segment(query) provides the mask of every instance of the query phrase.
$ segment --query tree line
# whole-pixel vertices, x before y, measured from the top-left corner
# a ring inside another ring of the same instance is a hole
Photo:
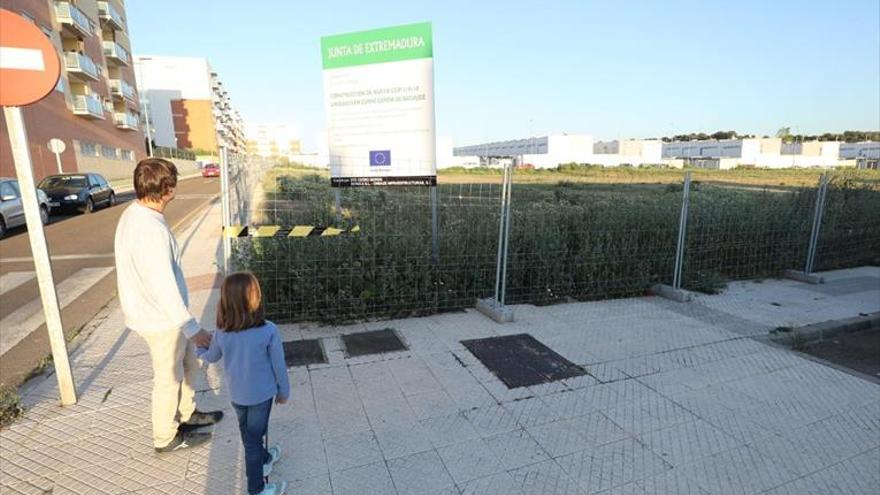
[[[799,134],[792,134],[789,127],[783,127],[778,130],[775,137],[781,138],[785,143],[812,141],[839,141],[848,143],[866,141],[880,141],[880,131],[845,131],[842,133],[827,133],[811,135]],[[735,131],[718,131],[711,134],[701,132],[699,133],[680,134],[669,137],[665,136],[660,139],[665,142],[682,141],[717,140],[754,138],[758,136],[754,134],[739,133]],[[766,138],[771,136],[764,135],[762,137]]]

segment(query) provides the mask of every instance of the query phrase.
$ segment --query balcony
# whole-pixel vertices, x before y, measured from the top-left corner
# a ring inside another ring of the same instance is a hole
[[[137,115],[127,112],[116,112],[114,115],[114,119],[115,123],[120,129],[129,130],[139,130],[139,119]]]
[[[130,56],[127,50],[114,41],[103,41],[103,48],[105,57],[110,61],[114,62],[119,65],[123,65],[128,66],[130,63]]]
[[[96,96],[90,94],[88,95],[75,95],[73,98],[73,114],[92,119],[104,119],[104,109],[102,103]]]
[[[89,81],[96,81],[100,78],[100,73],[98,68],[94,61],[89,57],[83,54],[76,52],[64,52],[64,63],[68,74],[73,75],[82,80]]]
[[[108,27],[115,30],[124,30],[125,20],[111,2],[105,1],[99,1],[97,2],[100,21]]]
[[[110,79],[110,89],[113,96],[122,98],[135,103],[135,90],[131,85],[124,80],[120,79]]]
[[[76,36],[89,37],[93,32],[90,19],[78,8],[69,2],[56,1],[54,6],[56,19],[62,26],[62,29]]]

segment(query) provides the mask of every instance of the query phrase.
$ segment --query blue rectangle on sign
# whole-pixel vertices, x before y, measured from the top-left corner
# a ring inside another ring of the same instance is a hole
[[[391,164],[390,150],[377,150],[375,151],[370,151],[369,156],[370,166],[390,166]]]

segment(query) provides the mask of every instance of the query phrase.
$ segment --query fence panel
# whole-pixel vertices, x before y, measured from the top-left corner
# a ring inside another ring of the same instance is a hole
[[[437,191],[439,258],[432,259],[432,189],[414,186],[331,188],[327,170],[276,165],[266,160],[229,154],[230,212],[234,224],[279,227],[268,230],[270,237],[243,236],[232,240],[233,268],[254,270],[263,285],[268,316],[278,321],[312,321],[337,322],[421,315],[472,307],[478,299],[494,295],[502,178],[501,170],[459,171],[441,176]],[[682,200],[683,170],[576,167],[569,166],[552,172],[517,170],[514,177],[505,300],[507,304],[537,304],[641,296],[657,283],[672,284]],[[693,171],[682,274],[683,289],[711,293],[722,290],[728,280],[779,277],[785,269],[801,269],[805,263],[816,199],[818,172],[810,171]],[[841,173],[833,177],[817,249],[817,271],[876,263],[880,247],[880,197],[876,178],[866,172],[853,178]]]

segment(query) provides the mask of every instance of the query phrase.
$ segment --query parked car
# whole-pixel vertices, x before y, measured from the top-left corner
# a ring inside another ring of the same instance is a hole
[[[202,171],[202,177],[220,177],[220,169],[218,165],[214,164],[206,164]]]
[[[18,180],[10,178],[0,178],[0,238],[4,237],[8,229],[26,224]],[[41,220],[44,225],[48,222],[51,209],[49,198],[43,191],[37,189],[37,196],[40,209],[40,216]]]
[[[73,173],[49,176],[43,179],[38,187],[45,192],[49,199],[52,210],[77,210],[84,213],[92,213],[98,205],[112,206],[116,204],[116,196],[114,191],[103,176],[93,173]]]

